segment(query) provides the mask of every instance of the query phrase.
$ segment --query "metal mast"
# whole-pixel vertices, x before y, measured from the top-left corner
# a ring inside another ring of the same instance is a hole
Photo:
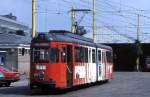
[[[138,21],[137,34],[137,45],[138,51],[136,52],[139,52],[140,46],[139,47],[140,43],[139,39],[140,27],[140,15],[138,15]],[[138,72],[139,71],[139,67],[140,63],[139,65],[140,55],[138,55],[136,61],[136,66],[137,64],[136,68]]]
[[[140,15],[138,15],[138,22],[137,35],[137,39],[139,42],[139,38],[140,28]]]
[[[33,39],[35,37],[36,29],[35,25],[36,27],[36,16],[35,18],[36,11],[35,13],[36,9],[36,0],[32,0],[32,37]]]
[[[71,29],[72,33],[75,33],[75,14],[74,7],[72,7],[71,13],[72,11],[71,15],[72,13],[72,19],[71,17],[72,20],[72,24]]]
[[[93,41],[96,42],[96,18],[95,13],[96,15],[96,7],[95,6],[96,2],[95,1],[97,0],[93,0]]]

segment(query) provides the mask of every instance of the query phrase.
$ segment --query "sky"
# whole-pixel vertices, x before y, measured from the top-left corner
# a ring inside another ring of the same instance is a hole
[[[136,38],[137,26],[137,14],[141,15],[140,19],[141,29],[140,28],[141,34],[141,39],[148,39],[150,38],[147,34],[149,34],[150,33],[149,29],[150,23],[150,8],[149,3],[150,5],[150,0],[96,0],[96,7],[97,33],[99,34],[103,34],[103,36],[109,36],[106,34],[109,34],[111,38],[111,33],[105,33],[109,31],[109,30],[117,32],[116,35],[120,34],[124,36]],[[50,30],[51,29],[62,29],[71,30],[71,15],[70,11],[72,7],[73,4],[75,9],[92,9],[92,0],[36,0],[36,30],[39,32],[46,32]],[[22,22],[30,26],[31,28],[31,19],[32,21],[31,14],[31,0],[2,0],[0,4],[0,15],[8,14],[12,12],[12,13],[18,17],[18,21]],[[76,20],[79,21],[82,16],[85,15],[85,16],[80,24],[80,25],[85,26],[88,32],[92,32],[91,25],[92,27],[92,13],[84,14],[86,13],[77,13],[76,16]],[[115,35],[113,32],[113,36],[116,37]],[[104,32],[102,33],[99,32]],[[119,36],[118,39],[120,38]],[[149,40],[147,41],[150,42]]]

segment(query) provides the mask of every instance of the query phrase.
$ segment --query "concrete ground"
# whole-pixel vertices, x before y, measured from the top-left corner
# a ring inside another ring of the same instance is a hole
[[[18,82],[12,84],[11,87],[0,87],[0,97],[34,97],[32,96],[39,97],[150,97],[150,72],[115,72],[114,75],[114,79],[112,80],[108,83],[100,85],[93,86],[88,88],[80,89],[75,91],[71,91],[63,94],[45,93],[37,91],[34,91],[34,92],[30,90],[28,84],[28,80],[24,77],[21,78],[23,79]]]

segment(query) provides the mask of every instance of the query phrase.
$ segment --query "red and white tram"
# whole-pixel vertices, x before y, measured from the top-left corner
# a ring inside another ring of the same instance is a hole
[[[77,35],[67,31],[59,30],[54,30],[52,31],[51,31],[47,34],[42,33],[40,34],[32,40],[31,47],[31,57],[30,78],[30,87],[32,88],[37,87],[41,88],[45,87],[56,88],[64,89],[87,84],[94,83],[111,79],[113,76],[113,71],[112,52],[112,48],[108,46],[93,43],[93,40]]]

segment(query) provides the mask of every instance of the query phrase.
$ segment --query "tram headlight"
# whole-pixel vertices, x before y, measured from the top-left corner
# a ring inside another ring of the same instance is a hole
[[[46,66],[43,66],[43,70],[47,69],[46,68]]]
[[[35,68],[36,70],[40,70],[40,66],[38,65],[36,65]]]
[[[36,70],[45,70],[46,68],[46,66],[44,65],[36,65],[35,69],[36,67]]]

